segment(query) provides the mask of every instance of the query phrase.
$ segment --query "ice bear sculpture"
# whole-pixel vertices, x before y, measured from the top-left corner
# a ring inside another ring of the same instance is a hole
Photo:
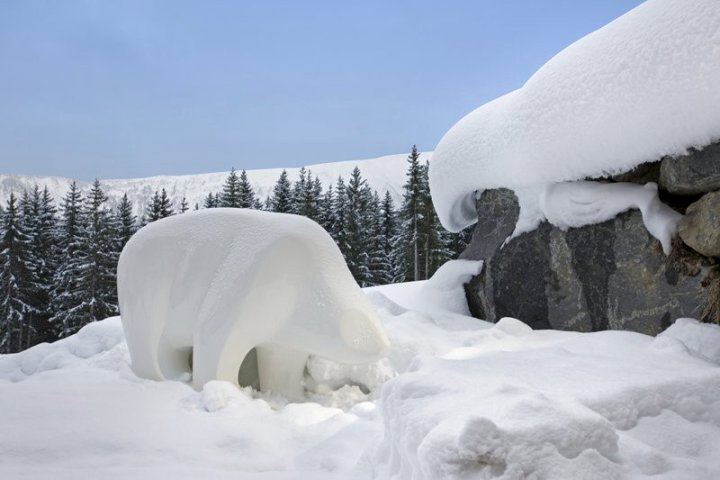
[[[382,355],[390,344],[371,305],[352,277],[336,244],[323,228],[305,217],[243,209],[218,208],[176,215],[147,225],[133,236],[123,250],[118,265],[118,289],[120,309],[133,369],[138,376],[158,380],[179,378],[186,372],[191,372],[193,385],[197,390],[210,380],[222,380],[237,383],[240,366],[250,351],[255,347],[260,390],[280,393],[292,399],[301,398],[303,373],[309,354],[318,355],[340,362],[355,363],[370,361]]]

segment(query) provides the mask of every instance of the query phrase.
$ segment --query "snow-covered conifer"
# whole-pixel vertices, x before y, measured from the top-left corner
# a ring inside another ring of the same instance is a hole
[[[318,202],[318,222],[327,232],[332,232],[335,216],[334,208],[335,198],[334,191],[332,185],[329,185],[327,190]]]
[[[0,353],[10,353],[19,351],[30,345],[33,333],[32,326],[28,320],[28,316],[36,313],[35,308],[29,304],[28,293],[32,291],[32,267],[29,256],[30,244],[30,239],[23,231],[21,217],[16,196],[11,192],[2,220],[2,237],[0,237]]]
[[[407,177],[404,187],[403,201],[400,213],[400,235],[398,239],[398,262],[401,267],[401,275],[398,281],[411,281],[423,279],[420,272],[422,250],[420,232],[420,225],[423,219],[423,168],[419,161],[420,156],[414,144],[407,160],[408,164]]]
[[[293,185],[290,198],[291,208],[291,212],[300,215],[305,215],[305,208],[306,186],[308,182],[307,177],[307,172],[304,166],[299,171],[298,178]]]
[[[137,229],[136,222],[136,216],[133,214],[132,205],[125,193],[117,207],[115,215],[116,219],[117,236],[121,246],[124,246]]]
[[[220,194],[213,194],[211,191],[205,198],[203,202],[203,208],[215,208],[219,206],[219,198]]]
[[[143,218],[145,224],[156,221],[160,219],[168,217],[174,214],[171,202],[164,187],[160,192],[156,190],[150,202],[146,208],[145,214]]]
[[[225,181],[222,191],[219,197],[217,206],[222,207],[238,208],[241,207],[240,188],[240,179],[234,167],[233,166]]]
[[[118,256],[117,242],[113,235],[111,214],[106,205],[107,199],[99,183],[96,179],[82,206],[77,236],[70,239],[69,248],[73,249],[73,255],[67,258],[65,263],[62,267],[61,280],[55,302],[56,312],[51,320],[61,325],[61,335],[66,336],[74,333],[85,324],[117,314],[116,276],[115,272]]]
[[[240,175],[238,187],[238,206],[241,208],[253,208],[255,204],[255,196],[253,188],[249,181],[246,171],[243,169]]]
[[[345,192],[346,200],[346,221],[344,231],[344,241],[346,249],[345,258],[349,269],[360,286],[364,287],[372,284],[372,276],[370,270],[370,252],[372,244],[372,228],[370,211],[372,200],[372,192],[361,175],[359,168],[356,166],[353,170]]]
[[[397,282],[401,275],[397,262],[397,253],[396,245],[399,232],[397,215],[392,197],[386,190],[385,196],[380,203],[379,216],[377,223],[378,232],[376,238],[375,252],[373,256],[377,261],[374,271],[374,282],[377,284],[388,284]]]
[[[183,196],[181,201],[179,209],[179,213],[184,213],[188,211],[189,209],[189,205],[185,196]]]
[[[272,211],[282,213],[289,213],[292,211],[291,196],[291,187],[286,170],[283,170],[278,180],[273,189],[273,193],[270,202]]]
[[[52,315],[51,300],[55,277],[59,260],[56,243],[57,228],[56,221],[56,212],[51,195],[46,186],[42,192],[36,184],[31,193],[24,197],[26,204],[22,210],[22,223],[29,242],[28,256],[31,267],[31,287],[27,294],[29,304],[33,307],[33,312],[26,321],[31,324],[34,335],[30,344],[53,341],[58,338],[53,326],[48,320]]]

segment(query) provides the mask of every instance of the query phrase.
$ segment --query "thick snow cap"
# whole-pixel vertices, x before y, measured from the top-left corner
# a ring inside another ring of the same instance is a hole
[[[626,171],[641,163],[685,152],[687,148],[704,146],[720,138],[720,5],[717,0],[650,0],[626,14],[569,46],[540,68],[521,88],[480,107],[463,118],[442,138],[435,151],[429,172],[434,205],[442,223],[448,230],[457,231],[476,221],[475,192],[500,187],[515,189],[556,182],[570,181]]]

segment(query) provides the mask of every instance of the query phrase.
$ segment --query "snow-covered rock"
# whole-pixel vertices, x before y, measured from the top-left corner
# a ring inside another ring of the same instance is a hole
[[[475,191],[503,187],[518,191],[560,182],[572,181],[624,172],[644,162],[658,160],[664,156],[682,154],[690,147],[703,147],[720,138],[720,90],[716,87],[720,72],[720,11],[716,0],[649,0],[621,17],[569,46],[545,64],[521,88],[478,108],[461,120],[445,135],[436,148],[430,168],[430,181],[435,207],[444,226],[454,232],[475,222]]]
[[[683,242],[697,252],[705,256],[712,257],[720,257],[720,191],[714,191],[706,194],[687,208],[686,215],[683,217],[678,226],[678,233]]]
[[[352,277],[336,244],[323,228],[305,217],[241,209],[210,209],[167,218],[148,225],[131,238],[121,255],[118,266],[118,288],[120,309],[134,372],[141,377],[158,380],[183,378],[191,372],[194,386],[198,389],[211,380],[222,380],[237,384],[241,364],[252,348],[256,349],[260,388],[295,398],[302,397],[302,376],[310,353],[350,364],[378,359],[388,347],[388,340],[374,310]]]
[[[703,172],[717,171],[715,142],[720,138],[720,91],[714,86],[720,75],[720,10],[715,0],[651,0],[571,45],[547,62],[519,89],[476,109],[452,127],[436,147],[429,172],[434,205],[445,228],[456,231],[478,221],[472,241],[462,258],[485,261],[483,272],[471,282],[470,308],[477,317],[492,321],[511,315],[535,327],[592,330],[619,328],[655,334],[667,326],[672,318],[699,315],[706,294],[703,270],[684,268],[678,255],[668,257],[688,200],[671,198],[672,208],[661,201],[657,185],[664,167],[663,184],[686,180],[695,165],[703,165]],[[691,150],[690,157],[677,161],[686,166],[672,171],[673,157]],[[700,180],[695,191],[705,191],[714,183]]]

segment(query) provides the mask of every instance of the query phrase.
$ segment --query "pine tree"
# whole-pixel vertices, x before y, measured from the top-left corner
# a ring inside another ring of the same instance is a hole
[[[450,233],[443,228],[435,211],[432,201],[428,177],[429,165],[427,161],[421,168],[421,203],[422,215],[419,224],[420,239],[421,247],[421,259],[423,262],[421,269],[425,278],[430,278],[439,267],[452,257],[452,253],[449,248],[450,238]]]
[[[319,204],[322,198],[322,185],[318,177],[312,178],[312,172],[308,170],[305,184],[302,196],[301,206],[302,210],[301,214],[315,221],[318,221],[320,215],[319,208]]]
[[[117,262],[117,243],[113,235],[111,216],[105,205],[107,198],[101,188],[100,184],[96,179],[82,206],[78,233],[69,246],[74,252],[63,268],[63,276],[57,297],[56,315],[51,319],[61,325],[62,336],[71,335],[87,323],[108,317],[117,313],[116,277],[115,270]]]
[[[397,264],[397,245],[399,231],[397,213],[396,215],[393,199],[389,192],[386,191],[385,195],[380,205],[376,249],[374,257],[380,260],[375,270],[375,275],[374,280],[376,284],[389,284],[397,282],[402,275]]]
[[[239,206],[241,208],[253,208],[255,204],[255,196],[253,188],[248,179],[246,171],[242,170],[240,175],[238,192]]]
[[[319,217],[319,204],[322,197],[322,184],[318,178],[313,179],[311,171],[307,170],[304,167],[300,169],[298,181],[294,184],[291,197],[292,208],[292,212],[296,214],[305,216],[313,220],[318,221]]]
[[[19,351],[29,346],[32,334],[32,327],[27,321],[27,316],[36,313],[34,308],[28,302],[27,294],[31,289],[31,267],[29,256],[30,240],[22,229],[20,214],[15,195],[11,193],[7,206],[2,218],[2,236],[0,240],[0,353],[11,353]]]
[[[143,225],[156,221],[161,218],[160,215],[160,198],[159,191],[156,189],[151,199],[146,208],[142,221]]]
[[[282,213],[290,213],[292,208],[291,199],[291,189],[286,170],[283,170],[276,184],[273,189],[273,194],[270,200],[272,211]]]
[[[240,180],[234,167],[233,167],[227,177],[221,193],[218,200],[218,206],[222,207],[237,208],[241,207],[240,190]]]
[[[215,208],[219,206],[219,194],[213,194],[212,192],[208,194],[208,196],[204,199],[203,206],[205,208]]]
[[[349,269],[360,286],[364,287],[372,284],[372,275],[370,271],[370,260],[369,255],[372,239],[368,232],[372,230],[370,209],[372,200],[372,192],[361,175],[359,168],[356,166],[353,170],[345,192],[346,200],[346,221],[344,231],[344,241],[346,248],[345,259]]]
[[[179,213],[184,213],[188,211],[189,210],[189,206],[185,196],[183,196],[181,202],[179,210]]]
[[[419,161],[419,154],[414,144],[407,160],[408,164],[407,179],[404,186],[403,203],[400,212],[400,236],[398,240],[398,262],[401,272],[399,281],[413,281],[423,279],[421,268],[421,257],[422,249],[420,231],[424,211],[423,204],[423,168]]]
[[[346,232],[347,216],[348,212],[346,186],[343,178],[339,176],[336,184],[334,201],[332,210],[334,214],[333,222],[329,232],[345,258],[347,258],[347,251]]]
[[[174,214],[172,207],[171,202],[164,187],[160,192],[156,190],[150,202],[146,208],[145,214],[143,219],[145,223],[150,223],[170,216]]]
[[[60,203],[61,216],[59,224],[57,240],[57,250],[60,261],[55,276],[53,284],[52,305],[52,316],[50,320],[53,324],[54,330],[59,337],[63,336],[64,330],[62,314],[73,305],[77,289],[75,273],[71,268],[83,244],[81,236],[82,226],[82,196],[77,184],[73,180],[68,191]]]
[[[381,202],[378,194],[375,190],[372,194],[367,214],[366,229],[368,240],[368,266],[370,273],[370,285],[377,285],[386,284],[391,282],[390,276],[391,267],[382,247],[383,243],[381,224]]]
[[[160,218],[165,218],[173,215],[174,213],[172,206],[172,202],[166,192],[165,188],[162,187],[160,197]]]
[[[299,170],[298,179],[293,185],[290,199],[291,207],[291,212],[300,215],[305,215],[305,199],[307,180],[307,172],[304,166]]]
[[[49,320],[52,315],[51,301],[55,275],[58,267],[59,258],[55,240],[57,232],[56,217],[56,209],[46,186],[41,193],[39,187],[35,185],[31,194],[25,196],[27,204],[23,209],[22,222],[30,243],[29,260],[31,267],[31,281],[32,285],[28,293],[29,297],[28,303],[32,306],[34,314],[30,315],[27,320],[31,325],[35,335],[30,344],[49,342],[57,339],[57,333]]]
[[[135,232],[137,230],[136,223],[136,216],[133,214],[132,205],[125,193],[117,207],[115,215],[116,219],[118,241],[120,242],[120,251]]]
[[[318,223],[329,233],[331,233],[333,229],[333,225],[335,221],[335,213],[334,209],[335,199],[334,191],[332,185],[329,185],[328,189],[319,201],[318,206]]]

